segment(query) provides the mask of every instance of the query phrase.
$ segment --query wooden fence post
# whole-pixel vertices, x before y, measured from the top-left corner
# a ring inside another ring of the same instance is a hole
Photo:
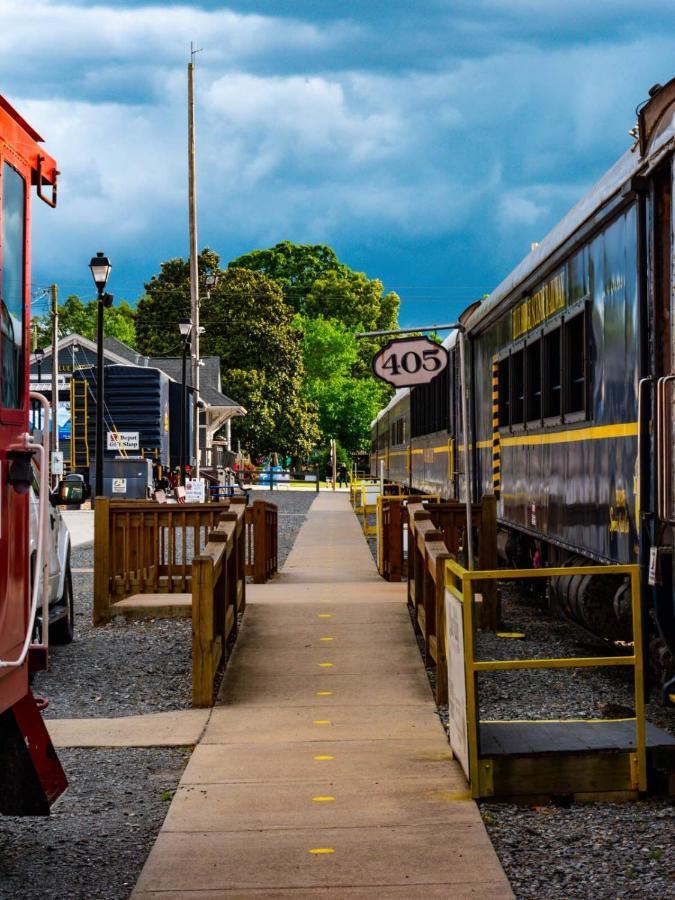
[[[497,568],[497,541],[496,498],[492,495],[486,495],[482,497],[479,549],[479,569],[486,570],[493,570]],[[491,630],[496,630],[500,616],[498,587],[495,581],[481,582],[481,591],[483,599],[480,615],[480,627]]]
[[[265,501],[254,501],[253,508],[254,556],[254,570],[253,577],[254,583],[259,584],[265,583],[266,578],[267,560],[267,539],[266,516]]]
[[[207,707],[211,705],[213,696],[213,669],[212,660],[214,629],[214,572],[213,561],[208,557],[195,557],[192,563],[192,707]]]
[[[436,647],[436,701],[438,705],[447,704],[448,696],[447,649],[445,635],[445,576],[446,562],[452,557],[448,552],[439,553],[436,559],[435,585],[436,595],[436,621],[435,625]]]
[[[109,498],[97,497],[95,504],[94,559],[94,579],[93,622],[95,626],[107,623],[111,619],[110,608],[110,533],[109,510],[110,502]]]

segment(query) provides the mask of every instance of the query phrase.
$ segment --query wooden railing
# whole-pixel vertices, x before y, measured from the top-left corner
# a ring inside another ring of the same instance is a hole
[[[246,531],[245,526],[245,506],[235,504],[231,510],[220,514],[218,527],[209,532],[208,542],[199,555],[193,558],[191,583],[192,605],[192,707],[208,707],[213,703],[214,679],[224,656],[228,640],[236,637],[238,616],[245,608]]]
[[[192,559],[200,554],[207,542],[207,531],[216,527],[220,515],[246,503],[245,498],[233,498],[229,501],[214,503],[159,504],[154,501],[132,500],[114,500],[99,496],[95,506],[95,536],[93,621],[96,626],[108,622],[112,615],[112,604],[133,594],[189,593],[191,589]]]
[[[437,496],[424,495],[424,497],[412,495],[399,495],[377,496],[377,564],[379,573],[388,581],[399,582],[408,576],[408,517],[406,509],[409,503],[433,500],[439,500]]]
[[[409,555],[408,574],[408,600],[414,620],[424,640],[425,666],[436,666],[436,698],[438,703],[446,703],[448,698],[444,592],[446,560],[464,560],[466,548],[466,507],[458,502],[436,503],[408,502]],[[472,539],[477,550],[478,569],[497,570],[496,533],[496,502],[493,496],[485,496],[481,504],[472,506]],[[477,587],[481,591],[480,614],[480,627],[496,629],[499,615],[497,585],[493,580]]]
[[[383,498],[378,498],[378,566],[380,573],[386,580],[399,583],[407,573],[407,555],[405,551],[405,532],[407,525],[407,519],[402,501],[398,498]]]
[[[252,577],[255,584],[263,583],[273,576],[278,570],[278,510],[276,505],[262,500],[256,500],[246,511],[247,548],[246,557],[246,575]]]

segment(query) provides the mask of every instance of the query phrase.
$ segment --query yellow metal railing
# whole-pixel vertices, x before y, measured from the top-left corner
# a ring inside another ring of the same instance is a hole
[[[646,727],[644,700],[643,645],[639,569],[639,565],[601,565],[560,567],[539,569],[467,570],[451,559],[446,562],[446,590],[460,602],[463,628],[464,669],[466,698],[466,720],[469,772],[472,796],[482,797],[479,770],[479,729],[476,674],[484,672],[524,669],[560,668],[579,668],[609,666],[634,667],[635,728],[636,732],[636,786],[639,791],[647,790]],[[474,636],[475,630],[474,601],[474,582],[501,580],[521,580],[573,575],[626,576],[630,579],[633,629],[633,653],[629,655],[596,657],[493,660],[475,660]]]

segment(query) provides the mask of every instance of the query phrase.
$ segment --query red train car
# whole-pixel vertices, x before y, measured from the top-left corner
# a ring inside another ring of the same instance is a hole
[[[48,463],[42,448],[34,444],[29,435],[30,240],[31,187],[35,187],[39,197],[53,207],[56,202],[56,164],[39,145],[42,139],[26,121],[0,95],[0,813],[8,815],[44,815],[68,785],[29,685],[29,673],[46,666],[46,648],[34,641],[38,587],[31,584],[29,564],[29,496],[34,458],[44,473]],[[40,491],[40,503],[48,503],[47,490]]]

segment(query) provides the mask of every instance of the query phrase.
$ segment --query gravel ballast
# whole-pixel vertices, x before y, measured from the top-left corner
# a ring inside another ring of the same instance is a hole
[[[75,597],[75,640],[66,647],[54,646],[50,649],[50,671],[36,675],[34,691],[49,698],[50,703],[45,718],[107,717],[141,714],[189,708],[191,703],[191,622],[186,619],[153,619],[127,622],[121,617],[102,627],[92,626],[93,573],[73,571],[73,586]],[[278,527],[279,569],[284,564],[316,494],[311,491],[275,491],[253,491],[252,500],[263,499],[276,504],[279,510]],[[93,544],[73,549],[71,559],[73,569],[91,569],[93,565]]]
[[[161,748],[127,749],[60,749],[59,755],[70,782],[69,789],[55,805],[50,816],[43,818],[0,817],[0,898],[8,900],[99,900],[125,900],[129,897],[164,818],[189,756],[187,748]]]
[[[120,749],[60,749],[58,753],[71,786],[45,819],[0,817],[0,900],[49,898],[55,900],[122,900],[129,897],[165,816],[192,748],[128,748]],[[36,675],[32,690],[50,700],[45,718],[88,718],[117,717],[191,707],[191,621],[181,619],[126,621],[120,617],[105,627],[94,628],[91,623],[93,583],[92,571],[74,571],[75,639],[70,645],[50,648],[50,671]],[[285,561],[315,496],[315,492],[255,491],[252,498],[272,501],[279,509],[279,567]],[[73,549],[71,563],[74,570],[90,570],[93,565],[93,544]]]
[[[618,898],[675,898],[675,805],[670,798],[656,796],[637,802],[577,803],[566,797],[542,805],[479,801],[479,808],[490,837],[518,900],[614,900]],[[482,720],[620,718],[635,715],[631,668],[590,668],[523,670],[481,674],[478,679],[480,714]],[[576,626],[553,615],[548,609],[545,596],[533,594],[520,584],[505,581],[501,586],[502,610],[501,632],[521,637],[500,637],[490,632],[477,632],[477,659],[491,659],[607,656],[608,646]],[[656,697],[646,707],[648,721],[675,736],[675,710],[663,706]],[[447,705],[438,708],[439,717],[447,730],[448,714]],[[426,669],[433,689],[435,680],[435,668]],[[369,539],[370,549],[376,559],[376,540]]]

